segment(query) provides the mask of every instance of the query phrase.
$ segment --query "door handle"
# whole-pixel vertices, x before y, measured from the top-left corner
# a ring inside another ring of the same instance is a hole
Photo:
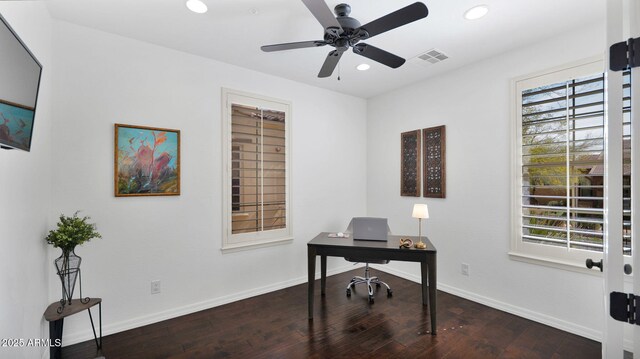
[[[592,269],[594,266],[600,268],[601,273],[603,270],[603,262],[602,258],[599,262],[595,262],[590,258],[586,260],[586,266],[588,269]]]

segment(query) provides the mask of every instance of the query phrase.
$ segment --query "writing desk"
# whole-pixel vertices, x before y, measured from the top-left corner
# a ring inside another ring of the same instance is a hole
[[[415,243],[419,242],[417,236],[406,236],[388,235],[388,241],[371,241],[353,240],[353,238],[330,238],[328,231],[319,234],[307,244],[308,252],[308,313],[309,319],[313,319],[316,261],[316,256],[321,256],[321,295],[325,295],[326,279],[327,256],[359,258],[366,258],[372,260],[393,260],[415,262],[419,262],[421,266],[422,301],[424,306],[429,305],[430,313],[431,333],[436,334],[436,282],[437,274],[436,250],[432,243],[426,237],[422,237],[423,242],[427,245],[426,249],[404,248],[399,248],[400,238],[409,238]]]

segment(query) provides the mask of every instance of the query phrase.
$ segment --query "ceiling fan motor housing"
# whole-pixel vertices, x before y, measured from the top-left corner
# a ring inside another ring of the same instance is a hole
[[[360,28],[362,24],[356,19],[348,16],[351,11],[350,5],[343,3],[334,7],[334,13],[337,15],[336,19],[341,26],[342,30],[334,27],[330,27],[325,30],[324,40],[331,46],[333,46],[340,51],[346,51],[348,48],[353,46],[361,40],[365,39],[369,36],[366,31]]]
[[[351,9],[350,5],[342,3],[335,6],[334,11],[337,17],[336,18],[340,25],[343,29],[346,35],[351,35],[355,29],[359,28],[361,25],[359,21],[349,16]]]
[[[345,34],[349,34],[353,33],[355,29],[359,28],[361,25],[359,21],[351,17],[345,16],[339,16],[335,19],[337,19],[343,29]]]

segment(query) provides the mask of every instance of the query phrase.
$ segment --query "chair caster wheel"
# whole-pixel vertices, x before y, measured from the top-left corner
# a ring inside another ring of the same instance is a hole
[[[381,284],[380,283],[376,283],[376,288],[380,288],[381,286]]]
[[[373,296],[369,296],[369,299],[368,300],[370,304],[373,304],[374,302],[374,298]]]
[[[389,288],[387,291],[387,297],[392,297],[393,293]]]
[[[352,290],[348,289],[346,291],[346,296],[349,297],[351,296],[351,291]]]

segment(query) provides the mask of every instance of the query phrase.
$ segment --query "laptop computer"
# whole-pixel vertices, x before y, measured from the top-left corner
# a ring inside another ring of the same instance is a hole
[[[353,240],[359,240],[382,241],[387,241],[387,237],[389,229],[388,228],[387,218],[363,217],[354,217],[352,220]]]

